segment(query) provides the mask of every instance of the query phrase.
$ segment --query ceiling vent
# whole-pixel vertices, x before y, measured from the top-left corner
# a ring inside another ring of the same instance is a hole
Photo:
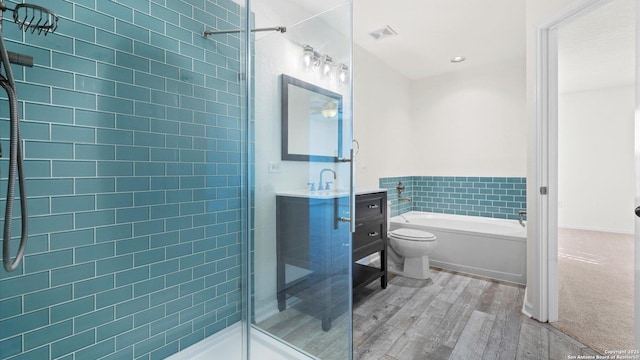
[[[387,26],[381,29],[371,32],[370,34],[374,39],[379,40],[383,39],[384,38],[397,35],[397,33],[394,29],[387,25]]]

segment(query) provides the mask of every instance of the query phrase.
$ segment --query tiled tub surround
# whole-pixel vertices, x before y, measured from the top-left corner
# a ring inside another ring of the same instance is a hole
[[[117,0],[50,0],[43,4],[61,16],[57,32],[46,37],[21,33],[15,24],[5,20],[3,30],[8,50],[34,56],[34,68],[14,67],[20,101],[30,222],[29,242],[23,265],[13,274],[0,269],[0,359],[160,359],[176,352],[240,320],[241,137],[239,84],[240,42],[231,35],[206,40],[200,35],[206,29],[240,27],[240,8],[230,0]],[[0,92],[0,131],[4,148],[8,149],[8,108],[5,94]],[[7,169],[6,157],[0,160],[1,169]],[[14,235],[18,235],[19,221],[14,223]],[[7,179],[0,182],[3,195]]]
[[[380,188],[387,189],[387,200],[392,202],[391,216],[395,216],[413,210],[413,202],[402,201],[404,202],[398,202],[398,193],[396,189],[399,182],[400,182],[404,185],[405,189],[402,193],[402,197],[413,197],[413,177],[409,176],[403,177],[379,178],[379,184]]]
[[[429,212],[508,219],[518,219],[518,212],[526,209],[526,178],[516,177],[458,177],[436,176],[410,176],[406,177],[380,178],[379,182],[381,188],[389,189],[388,196],[392,203],[392,215],[395,216],[411,210]],[[398,204],[396,186],[400,180],[405,187],[402,197],[411,197],[413,201]]]

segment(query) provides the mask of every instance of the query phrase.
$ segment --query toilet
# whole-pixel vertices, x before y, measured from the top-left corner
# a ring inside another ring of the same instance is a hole
[[[428,279],[432,276],[429,267],[429,260],[428,255],[434,250],[437,245],[437,238],[431,233],[421,230],[410,228],[402,227],[397,229],[388,231],[389,246],[387,248],[388,271],[391,273],[415,279]],[[391,229],[391,202],[387,203],[387,221],[388,229]]]

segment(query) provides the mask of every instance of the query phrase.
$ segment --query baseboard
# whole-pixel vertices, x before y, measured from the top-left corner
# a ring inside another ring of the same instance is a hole
[[[254,319],[255,323],[260,323],[265,320],[277,314],[278,312],[277,301],[275,298],[270,300],[263,300],[259,301],[260,305],[255,307]]]
[[[524,315],[530,318],[533,318],[532,311],[532,305],[526,300],[528,299],[527,295],[528,287],[525,287],[525,291],[523,303],[521,311]]]
[[[627,232],[618,230],[601,228],[584,227],[576,226],[558,225],[558,228],[560,228],[572,230],[577,230],[590,231],[603,232],[617,234],[630,235],[634,235],[634,232]]]
[[[475,267],[441,261],[434,259],[429,259],[431,266],[463,273],[501,281],[521,285],[526,285],[526,274],[524,273],[518,274],[502,272],[494,270]]]

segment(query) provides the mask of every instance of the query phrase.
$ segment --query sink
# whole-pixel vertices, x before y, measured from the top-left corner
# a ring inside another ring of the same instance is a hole
[[[349,196],[350,193],[349,190],[339,189],[321,190],[317,190],[311,191],[307,189],[301,189],[297,190],[289,190],[277,191],[275,195],[284,196],[303,197],[308,198],[312,198],[325,199],[341,197]]]

